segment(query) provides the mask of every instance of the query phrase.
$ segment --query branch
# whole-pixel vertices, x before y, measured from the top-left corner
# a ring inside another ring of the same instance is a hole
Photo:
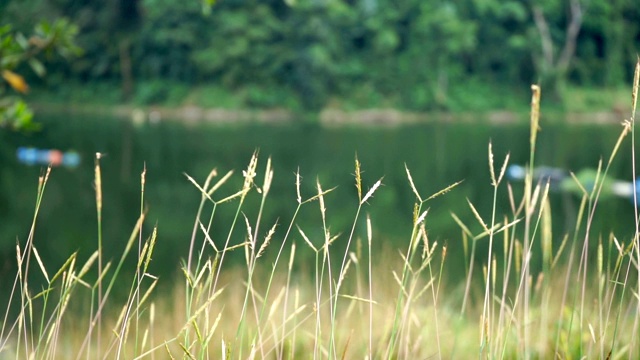
[[[532,10],[533,10],[533,18],[541,38],[542,45],[542,49],[544,61],[547,68],[553,68],[554,64],[553,57],[553,42],[550,33],[548,25],[541,8],[538,6],[534,6]]]
[[[561,54],[556,67],[562,72],[566,71],[575,52],[577,39],[578,35],[580,31],[583,17],[582,9],[579,0],[571,0],[570,6],[571,10],[571,20],[567,27],[567,33],[565,39],[565,43]]]

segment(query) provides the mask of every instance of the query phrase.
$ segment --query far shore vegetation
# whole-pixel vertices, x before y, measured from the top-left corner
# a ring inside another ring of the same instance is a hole
[[[97,114],[131,119],[136,121],[136,117],[144,116],[144,122],[150,119],[198,121],[226,124],[240,124],[249,122],[282,123],[309,121],[332,125],[346,124],[365,125],[394,125],[434,120],[457,121],[484,121],[494,123],[527,122],[528,109],[525,95],[497,89],[493,92],[483,91],[479,86],[478,95],[467,96],[482,99],[476,103],[466,101],[454,102],[449,109],[415,110],[397,108],[391,103],[365,107],[350,102],[348,98],[337,98],[324,108],[315,110],[306,110],[295,104],[282,103],[271,106],[255,106],[241,93],[229,93],[224,89],[208,86],[197,86],[187,89],[184,85],[167,82],[156,82],[150,86],[158,87],[167,97],[157,101],[145,99],[144,94],[136,95],[132,101],[123,103],[118,95],[117,84],[99,84],[92,86],[69,83],[54,93],[48,88],[35,88],[28,98],[35,110],[50,113],[75,113],[89,115]],[[570,122],[595,123],[619,122],[619,118],[631,110],[625,102],[630,86],[612,88],[571,87],[567,88],[563,102],[542,105],[542,109],[555,120],[564,119]],[[172,85],[180,89],[173,93]]]
[[[403,113],[470,113],[503,111],[527,113],[528,84],[537,83],[545,89],[544,110],[575,113],[598,112],[629,113],[623,94],[628,94],[638,50],[640,8],[634,1],[578,0],[557,0],[534,2],[491,0],[429,1],[415,0],[325,1],[305,0],[231,1],[111,0],[100,2],[16,0],[0,3],[0,39],[0,69],[9,86],[0,80],[0,107],[23,91],[26,102],[44,103],[85,104],[90,106],[181,107],[251,111],[275,110],[307,115],[333,109],[348,112],[373,109],[390,109]],[[10,101],[5,115],[24,122],[30,115],[27,108]]]

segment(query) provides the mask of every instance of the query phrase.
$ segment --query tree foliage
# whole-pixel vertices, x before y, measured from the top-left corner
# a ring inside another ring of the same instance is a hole
[[[640,42],[640,8],[634,0],[554,0],[546,1],[484,0],[397,1],[383,0],[210,0],[179,2],[172,0],[107,0],[100,2],[85,0],[14,0],[6,7],[5,16],[17,24],[26,25],[35,15],[66,16],[79,26],[78,42],[86,51],[86,56],[70,65],[58,64],[53,70],[81,82],[98,81],[120,81],[124,92],[135,92],[136,84],[169,80],[190,85],[208,84],[242,96],[246,106],[279,106],[297,104],[302,108],[317,109],[333,105],[362,107],[385,106],[419,110],[451,109],[468,100],[470,94],[487,89],[527,89],[530,83],[539,82],[555,91],[559,102],[566,83],[594,86],[617,86],[629,80]],[[162,101],[163,96],[145,96],[149,101]]]
[[[27,67],[37,76],[42,77],[46,75],[46,69],[42,59],[48,59],[57,54],[65,58],[69,58],[78,54],[81,50],[74,44],[74,38],[77,32],[77,28],[64,19],[60,19],[52,23],[45,21],[39,23],[29,37],[20,32],[13,31],[10,25],[0,26],[0,72],[4,81],[0,83],[0,127],[10,127],[16,129],[28,129],[33,126],[32,119],[32,112],[20,96],[28,92],[29,87],[23,74]]]

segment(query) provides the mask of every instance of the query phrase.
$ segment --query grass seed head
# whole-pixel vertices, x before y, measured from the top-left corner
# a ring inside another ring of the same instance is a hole
[[[640,57],[638,57],[637,62],[635,67],[633,84],[632,93],[632,120],[635,119],[635,115],[638,95],[638,90],[640,86]]]
[[[296,189],[297,201],[299,205],[302,204],[302,200],[300,190],[301,177],[300,176],[299,167],[295,174],[296,176],[296,182],[295,180]]]
[[[253,185],[254,183],[254,179],[256,175],[256,171],[258,158],[257,152],[254,152],[252,156],[249,164],[246,170],[243,171],[244,182],[242,187],[243,193],[242,197],[244,198]]]
[[[356,155],[355,162],[355,174],[356,186],[358,194],[358,199],[361,203],[362,201],[362,191],[361,170],[360,163]]]
[[[489,161],[490,173],[492,182],[492,186],[497,187],[497,181],[495,176],[494,165],[494,157],[492,149],[492,143],[493,142],[489,141],[488,150]]]
[[[379,179],[367,193],[363,199],[362,200],[360,204],[364,204],[368,199],[372,197],[375,192],[381,184],[382,179],[383,178]]]
[[[266,236],[264,241],[259,250],[256,257],[257,258],[261,257],[268,246],[269,245],[272,238],[275,233],[275,230],[278,224],[276,222],[269,231]]]
[[[412,190],[416,196],[420,203],[421,201],[422,203],[422,199],[415,185],[408,167],[407,166],[405,162],[405,168],[408,180]]]
[[[267,161],[267,163],[265,173],[265,177],[262,188],[263,194],[265,196],[267,195],[270,189],[273,178],[273,171],[271,163],[271,157],[269,157]]]

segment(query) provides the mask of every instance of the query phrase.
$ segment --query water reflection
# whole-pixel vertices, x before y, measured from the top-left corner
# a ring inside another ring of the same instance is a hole
[[[414,196],[406,180],[405,164],[411,171],[418,190],[426,197],[457,181],[464,180],[455,190],[430,202],[430,211],[426,221],[430,237],[458,245],[461,231],[451,217],[452,211],[474,231],[481,231],[465,200],[470,199],[481,214],[489,218],[492,200],[487,151],[490,140],[498,165],[509,151],[512,164],[526,164],[529,158],[528,124],[499,125],[446,122],[433,122],[394,128],[325,128],[306,123],[296,125],[186,126],[168,121],[134,127],[130,121],[91,117],[52,117],[43,120],[43,131],[33,134],[1,133],[0,154],[2,173],[0,180],[0,253],[4,263],[13,261],[16,238],[24,242],[30,228],[40,167],[21,164],[15,154],[19,146],[46,149],[75,149],[83,161],[77,168],[57,168],[53,171],[36,228],[36,244],[50,261],[59,265],[74,250],[85,256],[96,248],[96,224],[92,158],[96,152],[108,154],[102,161],[104,203],[103,226],[108,259],[119,255],[140,211],[140,173],[146,163],[147,173],[145,203],[148,209],[147,231],[157,223],[159,227],[159,246],[153,259],[163,270],[177,269],[180,256],[185,257],[200,196],[183,172],[202,182],[214,166],[222,174],[236,169],[236,176],[219,191],[218,199],[238,191],[242,182],[241,175],[255,149],[259,150],[261,161],[257,169],[260,183],[267,156],[272,157],[275,176],[263,219],[265,232],[273,223],[288,224],[296,207],[295,173],[298,169],[303,178],[302,198],[316,194],[316,179],[326,188],[338,186],[325,200],[333,233],[347,232],[353,220],[358,201],[353,176],[356,153],[363,167],[363,183],[366,189],[384,175],[383,185],[364,210],[371,215],[380,241],[407,242],[410,235]],[[544,124],[537,145],[536,163],[576,172],[584,168],[596,168],[600,159],[607,159],[622,129],[618,126]],[[633,205],[625,200],[612,198],[600,203],[593,230],[604,235],[613,230],[622,239],[633,233]],[[574,229],[578,197],[559,193],[550,196],[554,219],[553,231],[559,236]],[[309,236],[322,236],[321,221],[318,205],[314,203],[302,210],[297,222]],[[609,172],[612,177],[631,181],[630,143],[627,138]],[[235,212],[234,205],[217,211],[212,232],[214,240],[225,236]],[[498,215],[510,214],[509,199],[504,185],[498,199]],[[249,218],[257,214],[259,194],[248,196],[244,211]],[[521,193],[522,183],[513,182],[515,196]],[[454,254],[458,246],[450,246]]]

